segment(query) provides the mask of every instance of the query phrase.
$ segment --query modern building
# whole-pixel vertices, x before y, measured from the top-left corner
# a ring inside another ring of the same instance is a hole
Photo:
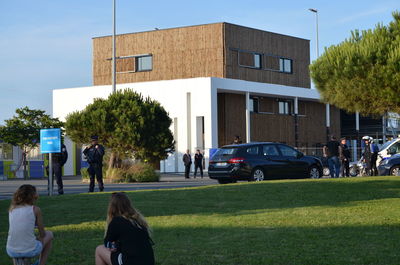
[[[159,101],[168,112],[173,122],[171,129],[176,141],[176,152],[160,163],[160,171],[165,172],[183,172],[182,155],[188,149],[193,152],[197,149],[205,150],[205,159],[209,159],[209,150],[231,143],[237,134],[244,141],[273,141],[286,143],[301,148],[315,148],[326,142],[327,131],[340,137],[340,111],[332,106],[328,108],[319,101],[320,97],[317,91],[310,88],[310,79],[308,67],[310,63],[309,40],[226,23],[215,23],[205,25],[193,26],[118,35],[116,39],[116,48],[117,90],[128,88]],[[93,86],[76,88],[59,89],[53,90],[53,116],[63,120],[71,112],[84,109],[95,98],[105,98],[112,92],[111,83],[111,67],[112,41],[111,36],[93,38]],[[76,159],[71,159],[65,167],[65,174],[79,174],[81,160],[78,154]],[[70,154],[74,153],[79,154],[80,150],[75,144],[67,140],[66,144]]]

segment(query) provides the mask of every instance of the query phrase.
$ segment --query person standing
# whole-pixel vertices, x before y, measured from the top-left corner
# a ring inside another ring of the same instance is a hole
[[[103,164],[102,164],[104,153],[105,155],[105,150],[103,146],[98,143],[98,136],[92,136],[91,139],[91,144],[90,146],[85,148],[83,152],[86,158],[89,165],[88,171],[90,179],[89,189],[89,193],[94,191],[95,181],[95,175],[97,180],[99,189],[102,192],[104,189],[102,170],[102,168]]]
[[[376,176],[378,175],[378,170],[376,164],[377,159],[378,157],[379,149],[378,145],[374,143],[372,137],[370,137],[369,142],[370,140],[371,154],[371,175]]]
[[[190,169],[191,167],[192,161],[189,149],[187,149],[187,150],[183,157],[183,161],[185,168],[185,178],[189,178]]]
[[[350,155],[351,157],[350,151],[347,145],[346,144],[346,138],[341,138],[341,140],[339,148],[339,157],[341,161],[341,173],[342,177],[348,177],[350,176],[349,171],[349,167]]]
[[[332,135],[330,140],[324,148],[323,150],[324,152],[324,156],[328,158],[328,163],[330,172],[330,176],[333,178],[338,178],[339,176],[340,170],[339,151],[339,147],[340,145],[335,136]]]
[[[362,155],[365,165],[366,175],[369,176],[371,175],[371,161],[372,155],[370,143],[369,141],[370,137],[369,136],[365,136],[362,138],[364,142],[364,149]]]
[[[52,158],[53,176],[55,176],[58,188],[58,194],[60,195],[64,194],[63,187],[62,172],[62,168],[67,161],[68,159],[68,153],[65,145],[63,143],[61,146],[61,152],[59,153],[53,153]]]
[[[195,155],[194,161],[195,169],[194,174],[194,178],[196,178],[197,170],[199,167],[200,173],[201,178],[203,178],[203,156],[198,148],[197,151]]]

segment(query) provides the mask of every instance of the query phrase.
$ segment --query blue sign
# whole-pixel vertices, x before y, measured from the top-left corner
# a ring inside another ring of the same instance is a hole
[[[60,153],[61,151],[61,129],[57,128],[53,129],[41,129],[40,132],[40,150],[42,154],[47,153]]]

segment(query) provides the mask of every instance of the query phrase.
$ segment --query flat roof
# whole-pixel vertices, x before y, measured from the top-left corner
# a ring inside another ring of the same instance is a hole
[[[144,33],[161,31],[178,29],[183,28],[187,28],[205,26],[213,25],[218,24],[224,24],[236,26],[253,30],[270,33],[283,36],[299,39],[307,41],[311,41],[310,40],[303,38],[298,37],[279,33],[267,31],[265,30],[244,26],[232,23],[224,22],[213,22],[215,23],[200,24],[196,25],[184,26],[175,27],[167,28],[162,29],[156,28],[153,30],[142,31],[136,32],[117,34],[115,35],[118,36],[134,34],[139,34]],[[113,35],[106,35],[102,36],[92,37],[92,39],[110,37]]]

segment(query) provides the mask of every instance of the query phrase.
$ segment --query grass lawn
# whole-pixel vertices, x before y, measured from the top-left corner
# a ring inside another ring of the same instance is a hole
[[[304,265],[367,264],[400,264],[400,178],[390,177],[372,177],[368,178],[269,181],[258,183],[246,183],[171,190],[137,191],[128,193],[134,204],[146,217],[153,229],[154,246],[157,264],[187,265],[192,264],[225,264],[230,265],[263,264],[283,265],[298,264]],[[110,194],[94,194],[66,195],[59,197],[41,197],[38,202],[43,212],[46,227],[54,232],[55,236],[53,251],[50,257],[49,264],[59,265],[64,264],[73,265],[94,264],[94,251],[96,246],[102,243],[104,233],[106,210]],[[11,264],[11,260],[6,255],[5,248],[8,226],[7,209],[10,201],[0,201],[0,265]]]

